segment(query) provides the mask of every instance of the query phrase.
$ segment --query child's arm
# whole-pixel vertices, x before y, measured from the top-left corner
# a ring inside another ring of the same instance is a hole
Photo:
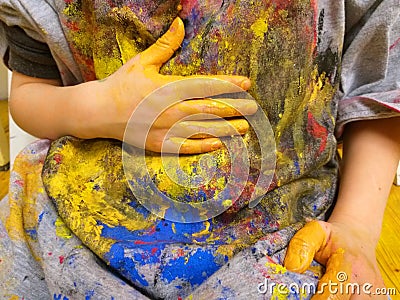
[[[38,79],[14,72],[11,89],[10,107],[13,118],[23,129],[38,137],[54,139],[66,135],[71,135],[83,138],[95,138],[99,137],[123,139],[126,125],[132,112],[143,99],[154,90],[168,83],[180,80],[184,77],[174,76],[165,76],[158,73],[161,66],[172,56],[183,40],[184,34],[184,25],[180,19],[176,19],[171,26],[170,30],[149,48],[129,61],[116,72],[104,80],[84,83],[74,86],[64,87],[56,80]],[[222,117],[239,116],[254,113],[257,109],[256,103],[248,100],[231,101],[233,107],[219,103],[211,99],[202,99],[178,103],[170,107],[161,115],[156,124],[149,133],[146,148],[155,151],[161,151],[161,145],[166,133],[176,119],[171,119],[171,116],[177,116],[181,118],[192,114],[204,112]],[[196,119],[195,127],[199,132],[216,136],[232,135],[236,129],[241,134],[246,132],[249,124],[242,118],[227,122],[215,120],[211,127],[208,119]],[[185,141],[181,150],[185,153],[196,153],[214,150],[222,146],[221,142],[218,138],[205,135],[202,139],[192,139]],[[247,78],[239,76],[213,76],[232,83],[245,89],[249,88],[250,82]],[[178,92],[190,96],[209,92],[203,85],[189,84]],[[176,137],[181,138],[181,132],[173,132]],[[157,111],[159,107],[148,107],[149,110]],[[171,152],[175,152],[178,148],[170,148]],[[222,83],[215,82],[216,87]],[[226,93],[231,91],[225,87]],[[145,117],[142,122],[148,122]]]
[[[383,287],[383,283],[376,260],[375,249],[379,239],[382,225],[384,211],[393,180],[400,157],[400,117],[387,119],[354,122],[347,125],[344,135],[344,144],[343,161],[338,201],[328,222],[322,222],[307,225],[295,235],[290,244],[285,264],[289,269],[302,272],[306,269],[313,258],[327,266],[326,274],[320,283],[329,283],[330,280],[339,284],[337,276],[338,272],[347,272],[350,280],[361,285],[367,283],[373,285],[369,291],[374,292],[375,288]],[[327,285],[322,300],[329,294]],[[345,295],[342,299],[348,299],[350,295]],[[363,294],[360,299],[367,296]],[[375,294],[374,299],[379,297]]]

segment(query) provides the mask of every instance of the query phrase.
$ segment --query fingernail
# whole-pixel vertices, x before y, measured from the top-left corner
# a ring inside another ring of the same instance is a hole
[[[248,79],[244,79],[241,83],[240,87],[245,90],[248,90],[249,89],[251,85],[251,81]]]
[[[178,24],[178,18],[175,18],[169,29],[170,32],[175,32],[177,30]]]
[[[211,146],[211,150],[213,151],[218,149],[221,148],[222,144],[223,143],[219,140],[215,140],[217,141],[212,142]]]

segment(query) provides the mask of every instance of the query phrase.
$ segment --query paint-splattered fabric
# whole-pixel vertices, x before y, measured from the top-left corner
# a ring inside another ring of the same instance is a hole
[[[280,266],[289,240],[308,218],[325,218],[335,199],[337,176],[335,129],[339,136],[347,122],[360,119],[398,116],[400,109],[399,69],[400,41],[399,1],[302,1],[151,1],[46,1],[0,0],[0,19],[8,25],[20,25],[32,37],[48,44],[57,63],[65,85],[103,78],[112,73],[131,57],[148,47],[162,34],[178,14],[185,22],[186,34],[181,50],[160,70],[165,74],[235,74],[249,76],[253,83],[250,92],[266,113],[273,128],[277,150],[276,168],[273,181],[255,209],[247,206],[260,171],[259,148],[254,133],[247,134],[244,139],[249,149],[251,166],[249,179],[241,196],[225,213],[206,221],[192,224],[172,222],[151,214],[138,203],[129,188],[121,162],[121,142],[107,140],[83,141],[67,137],[54,142],[42,141],[27,147],[17,160],[12,174],[9,199],[1,201],[0,264],[5,272],[0,272],[0,295],[6,298],[43,299],[141,299],[151,298],[180,299],[270,299],[274,291],[263,291],[265,280],[278,283],[316,284],[320,269],[314,266],[304,275],[289,273]],[[147,161],[154,182],[161,191],[183,201],[202,201],[202,195],[222,189],[229,164],[225,149],[211,153],[222,171],[210,186],[190,191],[179,189],[169,179],[157,155],[149,154]],[[199,172],[200,155],[179,158],[191,173]],[[310,298],[309,290],[288,291],[287,299]],[[129,178],[137,184],[148,185],[147,178]],[[31,14],[21,19],[21,10]]]

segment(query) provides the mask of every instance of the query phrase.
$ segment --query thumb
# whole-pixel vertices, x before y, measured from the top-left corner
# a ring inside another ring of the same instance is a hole
[[[162,36],[152,45],[140,54],[140,61],[143,66],[148,66],[153,65],[159,68],[166,62],[169,60],[174,53],[180,46],[183,40],[185,33],[183,21],[178,17],[173,21],[168,31]]]
[[[326,245],[327,240],[326,236],[326,232],[323,228],[318,221],[312,221],[308,223],[294,235],[289,244],[284,262],[284,266],[289,270],[295,272],[302,273],[307,270],[315,256],[316,252]]]
[[[332,287],[339,289],[340,286],[347,286],[350,281],[349,275],[353,273],[352,272],[351,265],[346,261],[345,257],[345,253],[343,249],[339,248],[335,252],[331,254],[326,264],[326,269],[325,273],[319,281],[318,286],[318,290],[315,296],[312,297],[312,300],[321,300],[325,299],[334,300],[346,300],[350,299],[351,291],[346,287],[347,290],[339,292],[332,290],[331,286]]]

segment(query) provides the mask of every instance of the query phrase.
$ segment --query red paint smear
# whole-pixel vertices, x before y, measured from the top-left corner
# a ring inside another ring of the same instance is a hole
[[[313,11],[313,17],[314,15],[313,21],[313,25],[312,23],[314,33],[313,38],[313,50],[315,49],[317,45],[318,33],[318,4],[317,0],[311,0],[311,7]]]
[[[178,257],[180,257],[184,256],[184,252],[183,249],[178,249],[177,252]]]
[[[152,226],[149,231],[148,233],[150,234],[154,234],[156,231],[156,226]]]
[[[319,153],[321,153],[325,150],[327,143],[327,139],[328,133],[327,129],[323,126],[319,124],[310,111],[309,113],[308,111],[308,119],[307,130],[313,137],[321,139],[320,140],[320,141]]]
[[[155,248],[152,248],[151,252],[153,256],[156,252],[157,252],[158,248],[154,247]]]
[[[137,240],[133,242],[135,243],[134,244],[142,245],[153,244],[150,242],[146,242]]]
[[[269,262],[275,264],[279,264],[277,262],[273,260],[270,256],[267,255],[266,258]]]
[[[389,50],[393,50],[400,42],[400,38],[399,38],[390,46]]]
[[[14,183],[22,187],[24,186],[24,182],[21,180],[16,180]]]
[[[79,26],[77,22],[74,22],[69,20],[65,22],[65,24],[67,27],[69,29],[74,32],[80,31],[79,30]]]
[[[182,10],[180,14],[180,16],[184,18],[190,15],[191,11],[195,9],[199,10],[198,9],[198,2],[195,0],[183,0],[179,2],[182,6]]]
[[[55,160],[57,164],[60,164],[62,160],[62,156],[59,154],[55,154],[54,156],[54,160]]]
[[[292,0],[288,0],[284,1],[280,0],[273,0],[269,3],[272,3],[278,11],[279,10],[285,10],[290,6],[292,5]]]
[[[65,257],[63,256],[59,256],[59,261],[61,265],[64,261]]]

